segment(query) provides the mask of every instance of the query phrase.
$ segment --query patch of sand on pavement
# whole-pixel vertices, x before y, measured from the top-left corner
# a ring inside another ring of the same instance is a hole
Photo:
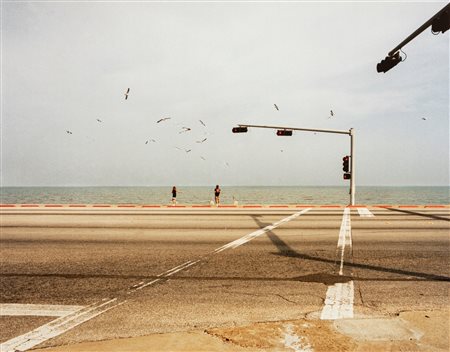
[[[266,322],[256,323],[245,326],[210,328],[203,331],[178,332],[161,334],[155,334],[147,336],[86,343],[42,349],[34,351],[69,352],[92,351],[102,352],[131,351],[244,351],[251,352],[264,350],[269,351],[319,352],[338,351],[356,351],[360,352],[381,351],[450,351],[449,331],[450,327],[450,309],[446,310],[403,312],[394,317],[364,317],[356,319],[330,320],[304,319],[289,321]]]

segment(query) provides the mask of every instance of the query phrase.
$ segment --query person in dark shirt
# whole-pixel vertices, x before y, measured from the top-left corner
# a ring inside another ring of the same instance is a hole
[[[173,186],[172,191],[172,204],[176,204],[177,190],[175,186]]]
[[[216,185],[216,187],[214,191],[215,195],[215,204],[218,205],[219,205],[220,201],[220,194],[221,190],[219,186],[220,185]]]

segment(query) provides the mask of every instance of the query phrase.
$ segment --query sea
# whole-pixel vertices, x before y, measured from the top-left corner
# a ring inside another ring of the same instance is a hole
[[[172,186],[164,187],[0,187],[1,196],[0,203],[5,204],[163,204],[170,204]],[[251,204],[349,204],[349,188],[336,186],[221,186],[222,193],[220,199],[222,204],[232,204],[237,201],[239,205]],[[408,187],[386,186],[361,186],[356,188],[355,196],[355,203],[368,205],[379,204],[449,204],[450,187],[444,186],[427,187],[423,186]],[[214,198],[214,186],[177,186],[177,203],[182,204],[209,204]]]

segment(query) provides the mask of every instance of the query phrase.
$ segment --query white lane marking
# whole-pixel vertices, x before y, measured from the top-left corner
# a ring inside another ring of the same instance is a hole
[[[125,300],[119,302],[117,298],[115,298],[105,302],[101,302],[82,308],[82,309],[57,319],[39,327],[27,333],[9,340],[1,344],[0,345],[0,351],[5,352],[23,351],[31,348],[51,338],[58,336],[63,333],[105,312],[126,302]]]
[[[354,289],[353,281],[350,281],[346,283],[337,283],[333,286],[329,286],[326,294],[325,305],[322,310],[321,317],[322,320],[331,320],[347,318],[353,318]]]
[[[343,275],[344,258],[345,250],[345,246],[347,245],[352,246],[351,231],[350,209],[349,208],[345,208],[344,210],[343,217],[340,229],[339,237],[338,242],[338,246],[337,244],[338,249],[341,249],[341,253],[340,268],[339,275]]]
[[[371,212],[366,208],[357,208],[358,214],[359,212],[360,217],[374,217],[374,214]]]
[[[240,238],[214,250],[215,254],[230,248],[233,249],[238,247],[243,244],[244,244],[257,237],[273,229],[286,222],[290,221],[303,214],[309,211],[312,208],[308,208],[293,214],[281,220],[256,231],[246,235]]]
[[[135,291],[140,290],[143,288],[153,284],[161,280],[162,279],[157,279],[153,280],[144,284],[142,284],[137,286],[133,286],[133,290],[126,292],[129,294],[130,294]]]
[[[115,303],[118,299],[116,298],[98,305],[87,306],[80,310],[78,314],[70,314],[40,327],[30,332],[7,341],[0,345],[0,351],[5,352],[13,352],[19,350],[25,350],[33,347],[49,339],[57,336],[75,327],[80,324],[93,318],[113,308],[126,302],[126,300]],[[249,241],[258,236],[275,228],[283,223],[287,222],[307,212],[311,208],[307,208],[264,228],[247,235],[215,250],[212,254],[218,253],[228,248],[235,248]],[[163,276],[168,277],[193,265],[203,260],[199,259],[193,262],[191,261],[186,262],[157,275],[159,277]],[[162,280],[164,278],[158,278],[146,283],[142,282],[132,286],[132,289],[127,292],[128,295]]]
[[[183,267],[189,264],[190,262],[191,264],[191,261],[187,261],[189,262],[186,262],[177,266],[166,271],[158,275],[158,276],[162,276],[167,274],[178,269],[179,268]]]
[[[284,339],[284,346],[297,352],[312,352],[314,351],[309,342],[305,337],[299,336],[294,333],[292,324],[288,324],[286,327]]]
[[[84,306],[66,305],[53,305],[31,304],[0,304],[0,316],[39,316],[58,317],[65,316],[72,313],[84,308]]]

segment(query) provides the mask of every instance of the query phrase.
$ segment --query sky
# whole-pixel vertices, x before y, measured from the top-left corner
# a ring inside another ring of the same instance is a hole
[[[238,124],[247,124],[355,131],[355,180],[357,185],[449,185],[449,32],[432,35],[430,27],[403,48],[405,60],[387,73],[376,73],[376,64],[404,39],[444,6],[445,2],[253,2],[47,1],[1,1],[1,186],[77,186],[254,185],[349,185],[343,180],[342,157],[350,154],[350,137],[343,134],[294,132],[292,137],[278,137],[275,130],[251,128],[248,133],[234,134],[230,130]],[[128,87],[130,92],[127,100],[124,94]]]

